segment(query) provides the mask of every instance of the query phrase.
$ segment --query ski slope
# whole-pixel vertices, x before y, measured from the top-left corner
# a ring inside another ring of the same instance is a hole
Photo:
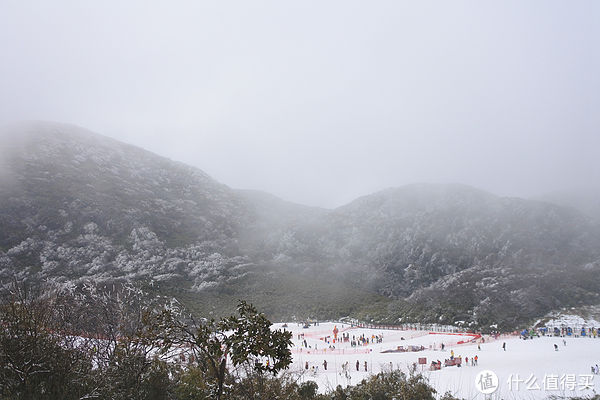
[[[418,372],[422,371],[440,395],[448,391],[460,398],[471,399],[544,399],[551,395],[566,396],[600,394],[600,375],[592,374],[591,365],[600,364],[600,338],[566,338],[564,345],[563,338],[545,337],[523,340],[515,336],[503,336],[496,339],[487,335],[473,343],[456,344],[472,338],[442,332],[438,334],[422,331],[410,330],[406,331],[358,328],[339,323],[323,323],[307,328],[291,323],[285,329],[292,332],[294,346],[292,350],[294,359],[291,370],[299,375],[301,381],[312,380],[317,382],[322,393],[338,386],[354,385],[371,375],[393,368],[406,372],[418,362],[419,358],[426,358],[427,365],[416,365]],[[333,329],[337,326],[340,338],[343,332],[353,337],[379,335],[383,337],[382,343],[370,343],[364,346],[351,347],[350,343],[339,342],[333,343]],[[475,381],[479,373],[485,370],[492,370],[498,376],[498,389],[487,397],[479,391]],[[440,360],[444,366],[444,360],[450,358],[451,351],[463,360],[463,367],[449,366],[437,371],[429,371],[431,360]],[[424,351],[392,353],[381,352],[409,346],[424,346]],[[471,357],[478,355],[478,366],[471,366]],[[323,364],[326,359],[328,365],[326,371]],[[323,339],[329,335],[330,344]],[[274,328],[281,328],[283,324],[276,324]],[[465,357],[469,357],[469,364],[465,364]],[[501,346],[506,342],[506,352]],[[554,344],[559,345],[557,352],[554,348]],[[355,369],[358,360],[360,370]],[[440,350],[443,342],[445,350]],[[365,372],[365,360],[368,366]]]

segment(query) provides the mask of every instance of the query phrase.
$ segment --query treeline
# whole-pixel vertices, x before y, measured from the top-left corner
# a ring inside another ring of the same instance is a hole
[[[141,400],[160,399],[194,400],[201,399],[336,399],[435,399],[435,391],[422,376],[394,371],[379,374],[355,386],[337,389],[327,394],[318,394],[316,382],[299,383],[299,375],[286,371],[292,361],[290,332],[271,329],[271,322],[250,304],[240,301],[236,314],[219,320],[195,319],[176,302],[167,298],[149,298],[137,287],[130,285],[99,288],[93,285],[72,286],[50,285],[31,287],[21,283],[2,288],[0,310],[0,399],[79,399],[137,399]],[[447,394],[444,399],[453,399]]]

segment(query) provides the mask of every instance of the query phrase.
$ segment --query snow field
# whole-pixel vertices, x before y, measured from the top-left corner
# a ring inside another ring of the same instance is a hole
[[[318,382],[321,393],[339,386],[356,385],[363,379],[383,371],[399,368],[406,373],[421,358],[427,358],[427,364],[423,366],[417,364],[417,371],[422,371],[440,396],[448,390],[457,397],[468,399],[544,399],[551,395],[588,395],[600,392],[600,375],[592,374],[590,366],[600,364],[600,339],[586,338],[566,338],[566,347],[563,343],[563,338],[543,337],[525,341],[515,336],[507,336],[496,339],[485,336],[485,343],[455,344],[472,337],[447,334],[432,334],[426,331],[405,331],[358,328],[338,323],[324,323],[305,329],[291,322],[286,329],[292,332],[294,345],[292,350],[294,361],[289,369],[299,375],[300,381],[312,380]],[[327,343],[321,339],[328,335],[332,340],[334,325],[339,329],[338,338],[344,333],[357,337],[364,335],[370,339],[372,335],[383,335],[383,342],[352,348],[349,342]],[[478,391],[476,384],[478,373],[485,370],[491,370],[498,376],[499,384],[495,393],[487,397]],[[430,361],[449,359],[452,349],[456,357],[462,356],[463,367],[443,367],[438,371],[429,371]],[[396,353],[381,353],[384,351],[410,345],[426,347],[424,351]],[[478,355],[478,366],[471,366],[471,357]],[[441,343],[445,344],[445,351],[440,351]],[[554,344],[559,345],[559,351],[554,351]],[[501,348],[506,341],[506,352]],[[327,360],[327,371],[322,363]],[[310,348],[304,348],[304,339]],[[275,328],[281,328],[283,324],[276,324]],[[360,370],[355,369],[358,360]],[[364,366],[365,360],[368,366],[366,372]],[[468,366],[464,357],[469,357]],[[298,340],[298,334],[305,335]],[[307,361],[309,369],[305,369]]]

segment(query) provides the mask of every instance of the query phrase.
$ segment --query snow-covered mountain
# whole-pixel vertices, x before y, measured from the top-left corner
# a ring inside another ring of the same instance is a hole
[[[3,130],[0,154],[0,280],[21,276],[60,280],[92,280],[141,279],[163,283],[192,302],[218,304],[245,296],[277,315],[328,315],[351,313],[389,321],[402,317],[452,323],[457,319],[483,324],[501,320],[508,327],[560,307],[599,302],[600,280],[599,229],[595,222],[574,210],[542,202],[500,197],[463,185],[416,184],[375,193],[332,211],[289,203],[262,192],[234,190],[211,179],[202,171],[76,127],[52,123],[33,123]]]
[[[597,228],[584,217],[575,211],[545,203],[496,196],[468,186],[455,184],[447,185],[417,184],[387,190],[364,197],[338,209],[328,216],[328,246],[336,250],[338,257],[346,262],[360,262],[371,266],[385,276],[385,292],[397,296],[406,296],[424,285],[432,284],[442,277],[474,267],[490,268],[505,267],[546,270],[584,264],[595,260],[598,254],[595,246],[598,242]]]
[[[98,279],[153,277],[163,279],[171,275],[198,278],[198,285],[211,284],[207,275],[221,274],[223,265],[243,263],[235,246],[241,226],[247,224],[248,215],[245,204],[231,189],[215,181],[199,170],[73,126],[51,123],[29,123],[3,130],[0,169],[2,173],[0,189],[0,274],[4,280],[14,274],[35,274],[42,278],[65,279],[91,278]]]
[[[287,261],[304,248],[314,263],[339,279],[345,279],[396,300],[374,318],[392,322],[398,318],[409,318],[434,322],[453,323],[458,320],[490,325],[502,320],[501,327],[507,328],[566,304],[580,304],[600,302],[600,230],[592,220],[574,210],[543,202],[496,196],[465,185],[416,184],[382,191],[356,200],[325,215],[317,231],[300,227],[294,232],[292,245],[288,245]]]

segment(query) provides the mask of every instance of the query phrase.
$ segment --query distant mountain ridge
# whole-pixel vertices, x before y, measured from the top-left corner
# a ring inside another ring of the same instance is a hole
[[[53,123],[34,123],[3,131],[0,160],[0,280],[26,276],[61,281],[134,279],[160,283],[164,288],[196,304],[202,312],[228,306],[235,298],[249,298],[281,318],[293,315],[339,317],[349,314],[393,323],[399,318],[448,323],[462,320],[481,326],[500,321],[508,328],[561,307],[598,302],[600,287],[600,230],[597,223],[575,210],[543,202],[501,197],[464,185],[415,184],[374,193],[332,210],[293,204],[263,192],[231,189],[197,169],[73,126]]]
[[[576,212],[546,203],[499,197],[464,185],[434,185],[418,184],[384,191],[362,198],[333,212],[328,225],[334,227],[331,238],[342,246],[339,255],[350,254],[353,259],[362,257],[378,266],[380,270],[395,275],[402,274],[405,279],[388,288],[391,294],[405,295],[417,288],[410,285],[416,274],[431,283],[441,276],[476,265],[487,267],[504,266],[539,267],[566,266],[575,261],[592,260],[597,256],[590,238],[597,234],[594,226]],[[405,292],[393,292],[405,286]]]

